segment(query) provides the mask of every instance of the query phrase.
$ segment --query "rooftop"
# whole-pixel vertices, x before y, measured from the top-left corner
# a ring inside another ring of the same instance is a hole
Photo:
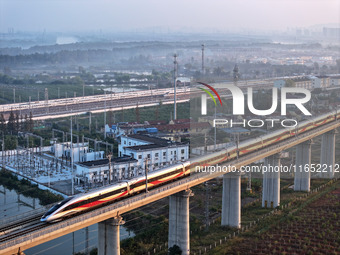
[[[107,158],[98,160],[90,161],[80,162],[77,164],[89,167],[105,165],[108,165],[109,163],[109,159]],[[111,160],[111,164],[118,163],[129,163],[137,162],[137,160],[130,157],[120,157],[118,158],[112,158]]]
[[[299,78],[293,78],[292,81],[295,82],[299,82],[310,81],[312,80],[308,77],[303,77]]]
[[[166,146],[159,145],[155,144],[148,144],[146,145],[141,145],[126,147],[124,148],[137,151],[140,150],[146,150],[160,148],[165,148]]]
[[[154,144],[160,146],[168,146],[172,144],[173,142],[169,140],[164,139],[153,136],[148,135],[136,134],[127,135],[127,137],[134,139],[135,139],[148,142],[152,144]]]

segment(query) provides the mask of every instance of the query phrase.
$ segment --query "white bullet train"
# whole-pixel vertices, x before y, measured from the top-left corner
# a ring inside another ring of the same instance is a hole
[[[249,140],[241,142],[238,147],[232,146],[217,152],[207,155],[198,157],[198,158],[158,170],[148,174],[147,183],[147,189],[151,189],[188,176],[193,173],[196,166],[206,166],[213,165],[236,158],[237,154],[241,157],[249,153],[279,142],[299,134],[340,119],[340,108],[338,110],[303,121],[297,127],[281,129],[265,135]],[[73,215],[98,207],[107,203],[112,203],[137,194],[146,191],[146,180],[145,176],[140,176],[129,180],[125,180],[113,185],[108,186],[89,192],[70,197],[60,202],[52,207],[42,216],[41,221],[48,222],[58,221]]]
[[[146,176],[140,176],[129,180],[125,180],[113,185],[108,186],[86,193],[67,198],[52,207],[42,216],[41,221],[51,222],[56,221],[87,210],[115,201],[118,201],[124,198],[146,191]],[[188,161],[183,163],[174,165],[148,174],[147,179],[147,188],[150,189],[190,175],[190,165]]]

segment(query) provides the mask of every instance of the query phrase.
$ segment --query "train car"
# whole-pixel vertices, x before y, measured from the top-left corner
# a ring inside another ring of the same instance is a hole
[[[284,140],[292,137],[296,135],[310,130],[326,124],[332,121],[340,119],[340,108],[338,110],[311,118],[300,123],[295,127],[286,128],[278,130],[262,136],[260,136],[251,141],[246,141],[239,143],[238,149],[234,146],[225,149],[211,154],[200,157],[193,161],[196,163],[192,163],[192,168],[199,166],[208,166],[234,159],[238,156],[242,156],[252,152],[274,144]]]
[[[146,191],[146,178],[144,176],[131,179],[132,180],[124,180],[119,183],[86,193],[67,198],[52,207],[42,216],[41,221],[46,222],[51,222],[61,220],[72,215],[98,207],[104,204],[120,200],[126,197]],[[183,162],[185,163],[178,164],[155,171],[149,174],[147,179],[148,181],[148,189],[151,189],[163,184],[183,178],[190,175],[190,162]]]
[[[190,169],[189,167],[190,163],[188,162],[183,162],[185,163],[178,164],[168,167],[149,173],[147,177],[148,183],[148,190],[156,187],[157,186],[165,184],[178,179],[183,178],[186,176],[190,175]],[[130,193],[133,194],[143,192],[146,190],[146,176],[142,176],[135,178],[128,181],[128,184],[130,189]]]
[[[51,208],[42,216],[41,221],[51,222],[60,220],[71,215],[82,212],[109,202],[120,199],[128,195],[128,185],[126,181],[124,181],[119,183],[106,187],[82,194],[67,198],[55,205]]]

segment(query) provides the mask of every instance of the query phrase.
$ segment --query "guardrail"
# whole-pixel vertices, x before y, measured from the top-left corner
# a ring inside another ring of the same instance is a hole
[[[0,227],[2,227],[15,223],[20,221],[18,220],[21,220],[32,217],[32,216],[40,214],[46,211],[48,209],[45,207],[40,207],[40,208],[32,210],[29,211],[21,214],[9,217],[5,217],[5,219],[0,220]]]

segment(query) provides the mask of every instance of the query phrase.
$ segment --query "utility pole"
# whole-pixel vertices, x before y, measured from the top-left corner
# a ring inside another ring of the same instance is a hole
[[[13,88],[13,103],[15,103],[15,88]]]
[[[4,140],[5,142],[4,132],[2,132],[2,167],[4,170],[5,162],[4,164],[5,156],[4,158],[5,149],[5,145]]]
[[[148,172],[148,163],[147,165],[148,161],[148,158],[146,158],[145,161],[145,169],[146,183],[146,193],[148,193],[148,174],[147,176]]]
[[[47,113],[49,112],[48,101],[48,88],[45,88],[45,105]]]
[[[251,182],[252,182],[251,177],[251,171],[249,171],[248,175],[248,179],[247,186],[246,190],[250,192],[251,193],[252,193]]]
[[[105,131],[106,123],[106,113],[107,109],[106,100],[107,102],[106,97],[106,90],[104,93],[105,97],[104,106],[105,110],[104,108],[104,139],[106,139],[106,129]]]
[[[204,49],[205,45],[203,43],[202,45],[202,75],[205,75],[204,58]]]
[[[109,184],[111,184],[111,162],[112,154],[108,154],[107,158],[109,159]]]
[[[214,131],[214,151],[216,151],[216,138],[217,134],[216,136],[217,129],[216,131],[216,126],[215,124]],[[216,104],[215,107],[215,114],[214,118],[216,119]]]
[[[209,206],[210,190],[208,182],[205,182],[204,185],[206,189],[205,206],[205,226],[207,232],[209,228]]]
[[[91,130],[92,120],[92,116],[90,115],[92,115],[90,111],[89,114],[89,132],[91,135]]]
[[[177,54],[174,54],[174,118],[172,119],[176,120],[177,118],[177,113],[176,100],[177,94],[176,96],[176,91],[177,81],[176,83],[177,77]]]
[[[73,166],[73,134],[72,130],[73,132],[72,123],[72,115],[71,117],[71,128],[70,132],[71,136],[71,143],[70,147],[71,151],[70,157],[71,155],[71,164],[72,180],[72,195],[74,195],[74,174],[73,169],[74,171]]]
[[[88,255],[89,253],[89,227],[86,227],[85,230],[85,254]]]
[[[237,160],[239,157],[239,132],[237,132],[237,138],[236,143],[237,151],[236,149],[237,153]]]

